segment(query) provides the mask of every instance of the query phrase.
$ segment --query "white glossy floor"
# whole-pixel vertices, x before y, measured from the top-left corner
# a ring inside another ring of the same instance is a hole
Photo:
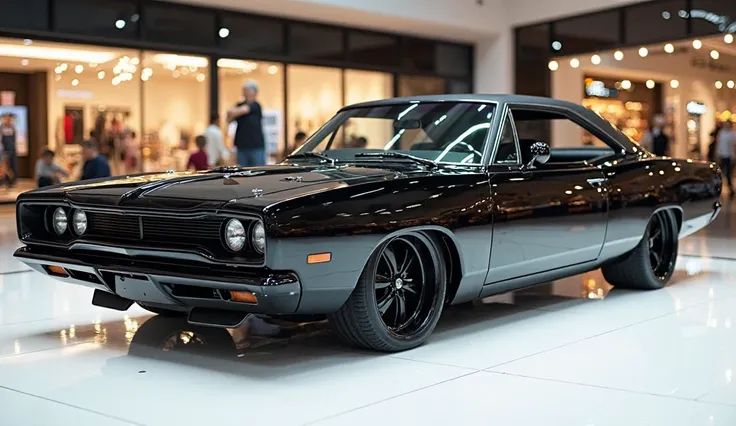
[[[728,210],[707,230],[682,241],[680,262],[673,283],[662,291],[640,293],[612,290],[596,272],[471,306],[448,310],[430,342],[419,349],[393,356],[359,352],[343,347],[323,324],[279,327],[254,317],[244,328],[230,331],[193,328],[180,321],[151,316],[136,308],[124,314],[92,307],[90,291],[54,282],[25,268],[10,257],[17,244],[12,210],[0,215],[0,425],[9,426],[204,425],[460,425],[483,424],[523,426],[703,426],[736,425],[736,216]]]

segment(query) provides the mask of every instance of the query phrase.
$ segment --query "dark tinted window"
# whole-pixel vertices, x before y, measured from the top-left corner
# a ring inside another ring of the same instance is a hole
[[[215,26],[215,13],[209,10],[193,8],[181,5],[174,5],[155,3],[145,3],[143,16],[144,36],[146,40],[174,44],[180,46],[214,46],[217,33]]]
[[[414,39],[405,39],[402,45],[402,55],[404,59],[403,66],[408,70],[414,71],[431,72],[435,72],[436,43],[428,40]]]
[[[295,24],[290,27],[289,44],[290,55],[299,58],[303,58],[329,60],[338,60],[343,58],[344,47],[342,30],[328,27],[307,25],[303,24]]]
[[[455,45],[442,43],[437,45],[436,50],[436,71],[438,74],[452,77],[464,77],[470,75],[472,47],[461,45]]]
[[[228,33],[227,37],[221,39],[220,43],[222,47],[238,54],[240,56],[247,55],[251,53],[270,54],[282,54],[284,50],[284,23],[266,18],[234,15],[230,14],[225,14],[222,18],[222,26]]]
[[[554,24],[554,38],[553,42],[557,41],[554,46],[562,54],[576,53],[609,48],[620,44],[620,16],[618,11],[608,11],[559,21]]]
[[[692,0],[692,9],[690,13],[690,18],[692,22],[693,33],[697,35],[707,35],[726,32],[731,33],[736,32],[736,3],[732,0]]]
[[[3,2],[0,14],[0,27],[4,28],[15,29],[43,30],[47,29],[48,15],[48,4],[47,0],[25,0],[21,1],[7,1]]]
[[[400,65],[400,58],[398,54],[398,39],[392,36],[352,31],[348,35],[348,42],[349,58],[351,62],[370,65],[387,66],[396,66]]]
[[[124,0],[57,0],[55,4],[55,14],[54,29],[58,31],[116,38],[136,38],[138,33],[139,17],[136,3]]]
[[[682,17],[680,12],[687,9],[685,0],[671,0],[667,1],[648,2],[640,5],[634,5],[625,9],[625,42],[629,44],[659,42],[687,37],[687,19]]]

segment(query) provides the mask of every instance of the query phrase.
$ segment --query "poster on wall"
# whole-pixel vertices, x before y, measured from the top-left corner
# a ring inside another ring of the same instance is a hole
[[[281,110],[273,109],[263,110],[263,121],[262,121],[265,140],[265,144],[266,156],[270,163],[274,163],[273,159],[278,156],[279,152],[280,141],[282,140],[283,126],[283,116]]]
[[[28,156],[28,121],[27,106],[0,106],[0,117],[4,117],[9,114],[13,117],[12,124],[15,129],[16,137],[16,147],[15,147],[17,155],[21,157]]]

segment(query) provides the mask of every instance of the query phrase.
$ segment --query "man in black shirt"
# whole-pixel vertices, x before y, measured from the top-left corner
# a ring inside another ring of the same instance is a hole
[[[257,166],[266,164],[265,145],[265,140],[262,125],[262,110],[260,104],[255,100],[258,92],[258,85],[253,81],[249,81],[243,87],[244,100],[232,108],[227,113],[227,122],[235,121],[237,125],[234,141],[234,144],[237,149],[237,159],[238,165],[245,166]]]

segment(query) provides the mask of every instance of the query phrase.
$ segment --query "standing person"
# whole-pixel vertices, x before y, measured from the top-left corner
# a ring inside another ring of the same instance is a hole
[[[730,197],[734,197],[734,191],[732,181],[733,164],[732,160],[734,156],[734,150],[736,147],[736,134],[733,129],[733,124],[730,120],[723,123],[723,124],[717,136],[716,153],[718,157],[722,171],[727,182]]]
[[[94,142],[90,141],[84,141],[82,144],[82,155],[84,160],[85,160],[82,171],[81,180],[95,179],[99,178],[110,177],[111,173],[109,164],[106,158],[100,155]]]
[[[266,161],[265,148],[265,139],[262,124],[262,110],[260,105],[256,100],[258,89],[257,83],[250,81],[243,86],[243,92],[244,100],[228,111],[227,116],[227,122],[235,121],[237,125],[234,141],[235,146],[237,150],[237,164],[243,166],[254,166],[265,165]]]
[[[69,175],[68,171],[63,168],[54,162],[55,152],[49,149],[45,149],[40,158],[37,160],[35,168],[35,177],[39,188],[56,184],[61,183],[61,176],[65,177]]]
[[[306,141],[307,137],[306,133],[302,131],[299,131],[296,135],[294,141],[294,148],[298,148],[299,147]]]
[[[717,162],[717,157],[716,153],[717,141],[718,135],[721,129],[721,123],[717,122],[714,130],[710,134],[710,142],[708,148],[707,156],[707,160],[711,162]]]
[[[200,135],[195,138],[195,142],[198,149],[197,151],[191,154],[187,165],[187,169],[191,170],[200,171],[208,169],[208,156],[205,150],[208,143],[207,139],[204,135]]]
[[[126,135],[123,141],[124,159],[124,169],[126,173],[130,173],[136,171],[139,163],[140,149],[140,144],[134,131],[126,132]]]
[[[219,114],[213,113],[211,117],[210,125],[207,128],[204,133],[206,140],[206,150],[208,162],[208,166],[211,168],[224,165],[229,161],[230,153],[225,145],[222,131],[219,124]]]
[[[654,124],[651,130],[651,139],[652,151],[655,155],[660,156],[664,156],[668,154],[669,146],[669,138],[664,132],[665,119],[661,116],[657,116],[654,120]]]
[[[3,116],[3,120],[0,126],[0,138],[1,136],[5,161],[7,165],[7,169],[6,173],[7,177],[7,183],[8,187],[14,187],[15,185],[17,174],[17,163],[16,140],[16,131],[12,114],[8,113]]]

